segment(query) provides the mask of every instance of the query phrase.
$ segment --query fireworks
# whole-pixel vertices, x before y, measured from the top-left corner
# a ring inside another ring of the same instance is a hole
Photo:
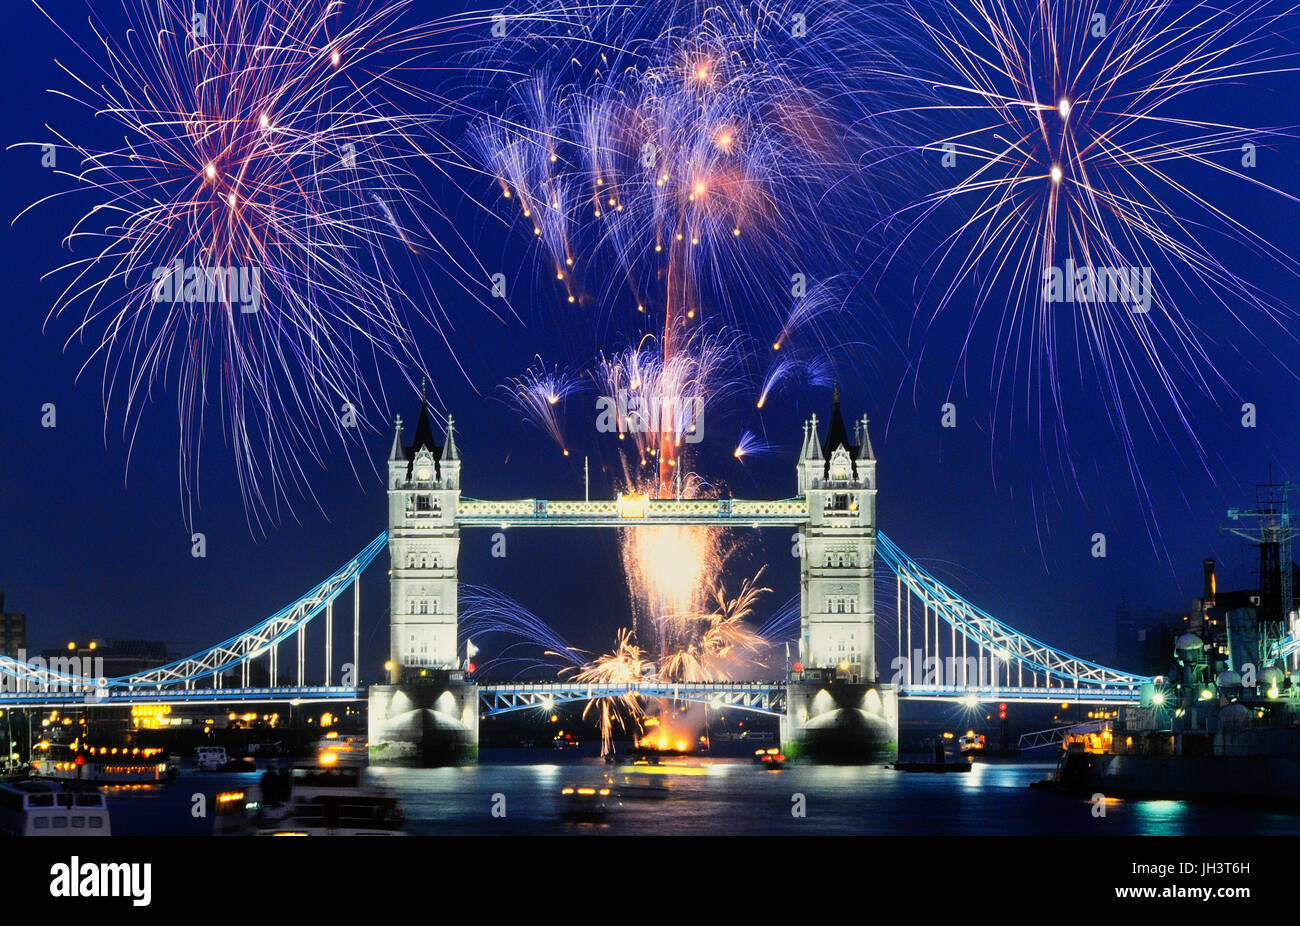
[[[657,4],[643,11],[615,10],[599,16],[572,41],[528,63],[536,74],[505,89],[511,103],[477,128],[475,148],[496,181],[505,207],[540,244],[567,306],[635,307],[637,326],[650,326],[665,374],[693,342],[695,329],[706,317],[741,331],[772,324],[787,332],[784,307],[845,239],[834,231],[859,221],[870,202],[854,164],[857,129],[875,98],[845,78],[858,66],[887,61],[875,16],[839,3],[725,2],[704,8],[693,3]],[[674,433],[675,439],[654,448],[658,495],[673,494],[681,446],[673,422],[651,422],[649,433]]]
[[[561,449],[565,457],[569,455],[563,431],[563,404],[566,399],[584,388],[585,382],[575,374],[558,366],[548,368],[538,356],[537,363],[520,376],[512,379],[503,388],[509,395],[513,406],[553,440]]]
[[[552,672],[582,666],[582,651],[571,646],[547,623],[518,603],[493,588],[467,584],[459,587],[459,633],[465,640],[479,636],[482,651],[498,637],[511,638],[511,642],[482,661],[479,667],[481,673],[508,668],[513,669],[513,677],[541,670]]]
[[[757,575],[744,581],[739,594],[733,599],[728,599],[721,583],[714,590],[716,608],[712,613],[699,616],[705,627],[697,638],[665,656],[660,671],[661,677],[667,680],[694,682],[734,677],[738,668],[757,664],[756,656],[767,643],[762,636],[746,626],[744,621],[752,615],[754,606],[760,597],[772,590],[758,585],[762,572],[761,568]]]
[[[828,362],[821,358],[816,357],[805,360],[787,356],[782,356],[772,364],[764,379],[757,404],[757,408],[763,408],[771,394],[781,385],[802,386],[809,389],[830,385],[833,380],[832,372]]]
[[[321,462],[330,438],[347,444],[383,405],[357,364],[366,355],[392,361],[410,377],[420,362],[407,315],[424,312],[437,325],[442,315],[418,296],[434,261],[459,278],[466,275],[432,229],[440,214],[418,173],[442,169],[438,158],[428,154],[436,114],[405,112],[411,101],[446,107],[432,92],[415,91],[410,79],[420,57],[472,23],[486,29],[487,16],[468,14],[406,27],[407,2],[334,3],[293,0],[236,1],[199,12],[188,0],[124,1],[116,19],[92,9],[85,61],[96,73],[76,80],[76,101],[113,128],[114,148],[60,134],[54,154],[73,186],[53,197],[65,209],[82,196],[90,203],[64,240],[74,257],[51,274],[61,281],[51,315],[82,314],[73,336],[93,341],[92,360],[102,361],[105,411],[119,407],[132,444],[155,387],[175,388],[179,420],[181,487],[188,518],[198,476],[201,440],[217,413],[252,520],[275,514],[292,486],[311,492],[304,479],[305,457]]]
[[[631,686],[653,677],[654,665],[643,658],[640,648],[633,642],[631,631],[625,628],[618,631],[614,650],[573,672],[573,679],[580,683],[625,685]],[[583,714],[585,720],[595,711],[602,737],[602,756],[610,751],[614,729],[626,729],[645,715],[639,696],[630,688],[622,694],[611,697],[595,698],[587,702]]]
[[[659,498],[701,498],[711,490],[690,467],[689,449],[711,432],[704,415],[747,386],[753,334],[763,329],[762,342],[783,343],[836,305],[825,284],[850,235],[836,233],[877,212],[872,190],[885,174],[869,178],[855,168],[864,133],[882,125],[862,118],[880,102],[854,74],[893,61],[883,46],[891,33],[874,14],[839,2],[723,2],[706,6],[684,1],[594,12],[574,24],[575,39],[548,49],[530,49],[526,77],[499,88],[507,102],[474,129],[473,147],[501,196],[496,207],[535,242],[566,322],[600,312],[635,329],[635,347],[601,356],[593,372],[598,396],[597,430],[618,434],[623,483],[628,491]],[[726,672],[732,654],[749,648],[738,620],[707,616],[732,539],[716,529],[665,527],[623,531],[620,544],[637,634],[673,678]],[[612,672],[635,662],[625,635],[603,664]],[[771,449],[751,434],[741,440],[736,457]],[[813,377],[823,368],[812,361],[798,369]]]
[[[1300,263],[1235,215],[1224,177],[1240,180],[1240,191],[1278,197],[1278,205],[1295,203],[1294,195],[1269,184],[1276,171],[1256,170],[1256,158],[1273,157],[1290,130],[1236,125],[1243,88],[1265,88],[1296,69],[1294,54],[1277,50],[1283,19],[1258,3],[1097,2],[966,0],[956,4],[908,5],[911,28],[932,64],[895,75],[901,84],[935,95],[919,112],[945,127],[917,151],[938,177],[937,188],[882,227],[897,237],[882,257],[892,262],[903,242],[939,227],[940,241],[920,260],[935,317],[959,309],[966,313],[962,356],[974,355],[980,322],[988,322],[995,343],[986,367],[991,388],[1021,392],[1039,426],[1065,408],[1062,383],[1073,376],[1103,383],[1101,396],[1131,459],[1133,439],[1124,406],[1127,395],[1144,405],[1141,427],[1160,427],[1149,405],[1163,396],[1193,441],[1197,438],[1184,416],[1184,381],[1201,390],[1220,373],[1205,333],[1216,311],[1262,343],[1273,329],[1291,336],[1294,312],[1238,274],[1230,264],[1246,255],[1296,274]]]
[[[598,431],[616,432],[620,440],[631,439],[631,449],[623,458],[626,484],[654,492],[663,497],[682,493],[686,479],[678,462],[682,444],[695,444],[703,439],[707,407],[723,402],[743,387],[743,380],[731,372],[742,354],[742,341],[729,331],[711,332],[702,327],[693,329],[672,354],[665,354],[659,341],[647,336],[637,348],[600,358],[592,375],[602,396],[598,405],[603,415],[597,422]],[[658,479],[643,473],[648,464],[658,475]]]
[[[772,452],[778,448],[749,431],[744,431],[733,453],[734,457],[743,462],[746,458],[764,455]]]

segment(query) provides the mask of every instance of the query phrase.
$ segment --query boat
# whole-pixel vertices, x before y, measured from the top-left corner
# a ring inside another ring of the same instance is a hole
[[[560,813],[561,817],[568,820],[588,822],[602,820],[608,815],[611,792],[610,786],[567,786],[561,789],[561,804]]]
[[[895,762],[887,767],[897,771],[916,773],[933,773],[937,774],[954,773],[969,773],[972,769],[972,764],[969,760],[960,757],[955,760],[948,759],[942,740],[936,740],[934,750],[934,761],[923,762],[919,761]]]
[[[341,735],[336,731],[332,731],[316,743],[319,756],[330,752],[336,755],[338,761],[366,763],[368,755],[368,742],[365,736],[345,734]]]
[[[194,748],[194,769],[201,772],[245,773],[257,771],[256,759],[250,756],[238,757],[230,757],[224,747],[206,746]]]
[[[202,746],[194,748],[194,768],[201,772],[217,772],[224,771],[229,760],[225,748],[218,746]]]
[[[889,767],[897,771],[916,773],[969,773],[972,769],[972,763],[968,761],[956,761],[954,762],[896,762]]]
[[[264,772],[258,785],[219,793],[217,797],[215,835],[317,836],[321,835],[404,836],[405,817],[394,791],[366,781],[366,769],[356,765],[339,763],[323,754],[320,763]]]
[[[111,821],[104,796],[98,789],[45,779],[31,778],[0,784],[0,834],[9,835],[62,836],[111,836]]]
[[[68,749],[66,756],[43,756],[32,762],[32,773],[38,777],[67,781],[81,781],[108,784],[165,784],[175,780],[179,770],[178,763],[168,757],[164,749],[153,747],[92,747]]]
[[[1283,616],[1296,620],[1297,613],[1253,589],[1219,594],[1215,587],[1213,561],[1206,561],[1204,596],[1193,603],[1192,629],[1176,637],[1170,672],[1140,686],[1138,704],[1121,707],[1112,719],[1063,731],[1057,771],[1035,785],[1040,788],[1079,795],[1142,799],[1213,799],[1294,805],[1300,801],[1300,672],[1288,669],[1288,656],[1300,650],[1300,641]],[[1267,551],[1261,550],[1261,576],[1268,573]]]
[[[606,774],[605,778],[606,784],[615,796],[621,800],[662,800],[670,796],[670,790],[663,776],[635,772]]]

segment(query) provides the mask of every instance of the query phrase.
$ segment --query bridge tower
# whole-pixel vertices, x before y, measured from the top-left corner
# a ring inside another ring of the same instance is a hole
[[[444,445],[436,444],[424,396],[411,445],[403,445],[401,417],[397,418],[388,463],[388,528],[390,563],[390,658],[395,678],[405,678],[413,670],[458,670],[457,651],[457,563],[460,534],[455,522],[460,494],[460,460],[454,440],[454,422],[449,416]]]
[[[390,559],[390,653],[387,684],[371,686],[369,698],[370,756],[372,762],[439,765],[474,759],[477,752],[479,711],[476,685],[466,680],[458,655],[458,575],[459,531],[456,520],[459,505],[461,460],[455,443],[454,420],[448,415],[444,444],[439,445],[434,436],[426,395],[422,394],[420,411],[410,445],[403,443],[402,419],[398,416],[387,462],[388,540]]]
[[[855,683],[876,681],[874,589],[874,560],[876,536],[876,463],[864,415],[855,428],[855,443],[849,443],[836,389],[825,445],[821,444],[815,414],[807,425],[797,468],[799,494],[808,501],[808,522],[801,530],[801,619],[799,657],[805,669],[830,671]]]
[[[807,501],[808,521],[800,528],[801,614],[798,670],[792,674],[782,738],[790,752],[807,752],[829,758],[876,760],[896,754],[897,726],[896,693],[879,683],[875,652],[876,461],[865,414],[855,424],[852,443],[841,412],[837,386],[832,403],[825,443],[821,438],[816,414],[805,425],[803,442],[796,467],[798,494]]]

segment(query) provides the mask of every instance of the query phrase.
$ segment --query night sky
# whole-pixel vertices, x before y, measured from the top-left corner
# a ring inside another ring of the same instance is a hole
[[[1221,561],[1220,590],[1251,584],[1252,553],[1218,530],[1228,506],[1254,504],[1256,482],[1297,478],[1300,348],[1271,325],[1253,339],[1212,300],[1187,294],[1181,306],[1218,370],[1205,391],[1184,380],[1187,413],[1209,454],[1202,464],[1183,437],[1170,442],[1132,415],[1136,456],[1150,495],[1136,493],[1092,369],[1072,367],[1062,383],[1074,473],[1063,473],[1053,442],[1025,420],[1023,396],[1004,397],[995,434],[989,367],[993,334],[985,332],[962,359],[966,328],[959,306],[927,328],[912,325],[917,298],[905,248],[901,264],[854,292],[851,331],[830,353],[847,419],[868,412],[879,465],[879,526],[904,549],[978,604],[1017,628],[1087,658],[1111,659],[1115,605],[1126,594],[1135,607],[1183,608],[1198,591],[1201,558]],[[67,342],[75,317],[46,319],[57,288],[39,277],[68,258],[59,246],[72,215],[55,204],[3,225],[6,298],[0,389],[0,582],[7,610],[27,613],[29,649],[85,637],[165,639],[178,655],[215,643],[263,618],[326,576],[386,526],[381,466],[392,439],[387,429],[365,435],[368,458],[325,441],[326,466],[308,469],[319,505],[308,498],[263,534],[250,529],[218,427],[207,437],[195,529],[207,535],[207,558],[193,559],[178,484],[176,398],[169,382],[156,385],[129,459],[119,415],[105,421],[97,362],[82,371],[95,340]],[[442,406],[456,417],[465,496],[580,498],[583,454],[591,454],[593,496],[611,496],[614,435],[596,434],[590,393],[567,409],[570,457],[503,403],[496,387],[540,356],[572,364],[627,345],[639,330],[633,306],[608,306],[598,322],[555,322],[568,308],[537,265],[525,235],[484,214],[447,183],[438,192],[485,266],[510,268],[516,318],[502,323],[469,299],[453,299],[453,342],[467,379],[427,322],[413,322]],[[604,651],[629,613],[612,532],[511,531],[507,558],[493,559],[486,531],[462,534],[462,580],[496,587],[549,621],[574,644]],[[3,177],[0,214],[9,218],[70,181],[40,167],[38,150],[8,145],[50,138],[46,124],[74,134],[92,131],[90,113],[46,91],[72,88],[53,58],[80,68],[79,54],[30,3],[14,0],[3,10]],[[739,497],[792,496],[801,420],[815,410],[824,422],[832,391],[825,386],[804,395],[782,392],[758,413],[751,397],[713,411],[695,468]],[[1294,204],[1220,175],[1203,191],[1286,254],[1297,254],[1300,226]],[[1300,81],[1292,74],[1264,78],[1218,116],[1244,125],[1296,123]],[[784,529],[752,541],[731,582],[769,561],[770,609],[797,593],[797,567]],[[363,678],[373,679],[387,645],[385,557],[365,576]],[[392,404],[373,412],[373,421],[415,420],[420,395],[394,366],[381,364],[370,372]],[[1296,277],[1238,247],[1232,264],[1257,286],[1295,305]],[[1298,148],[1262,148],[1255,178],[1295,194]],[[731,453],[742,429],[763,433],[780,450],[742,465]],[[1258,406],[1258,427],[1240,427],[1242,402]],[[958,427],[940,427],[940,406],[957,405]],[[1095,531],[1107,534],[1107,558],[1089,555]],[[474,192],[492,203],[490,182],[465,175]],[[57,428],[40,427],[44,403],[57,406]],[[761,345],[776,334],[764,320],[750,334]],[[69,29],[85,17],[82,5],[68,1]],[[885,624],[883,649],[892,649],[893,628]],[[1234,248],[1207,232],[1208,246]]]

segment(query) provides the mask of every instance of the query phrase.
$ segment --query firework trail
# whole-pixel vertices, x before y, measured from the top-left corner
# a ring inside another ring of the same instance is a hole
[[[789,599],[758,628],[757,632],[759,636],[774,643],[784,641],[797,641],[800,633],[800,597],[796,595]]]
[[[813,357],[806,359],[788,356],[783,356],[773,362],[764,379],[756,406],[761,409],[765,406],[769,397],[780,387],[789,387],[802,386],[806,391],[831,385],[834,379],[832,370],[828,361],[820,357]]]
[[[776,445],[770,444],[747,429],[742,435],[732,455],[737,459],[743,461],[749,458],[765,455],[780,449]]]
[[[90,71],[85,77],[58,63],[75,85],[66,96],[112,126],[115,148],[54,131],[60,170],[72,186],[34,205],[88,203],[64,240],[73,258],[50,274],[61,286],[50,315],[80,314],[71,336],[93,343],[86,365],[102,363],[105,412],[121,408],[124,434],[131,446],[156,388],[176,390],[181,492],[187,521],[192,520],[203,438],[218,415],[252,526],[292,505],[289,489],[311,494],[304,467],[309,459],[321,464],[332,440],[348,448],[383,403],[358,366],[363,358],[393,362],[410,380],[421,363],[408,319],[422,314],[441,331],[448,317],[429,278],[433,268],[473,295],[468,279],[487,279],[471,259],[454,257],[423,176],[447,170],[438,124],[458,104],[416,86],[428,53],[465,41],[465,28],[486,36],[491,14],[463,14],[405,25],[413,3],[366,0],[351,5],[319,0],[232,0],[198,13],[188,0],[123,0],[120,11],[90,9],[88,40],[63,32],[83,52]]]
[[[490,587],[468,584],[459,586],[459,635],[465,640],[478,638],[481,653],[499,636],[513,639],[510,643],[480,663],[480,674],[508,668],[514,671],[513,678],[543,670],[551,672],[581,667],[585,653],[571,645],[542,619],[509,597]]]
[[[518,377],[512,378],[502,388],[509,396],[511,406],[551,438],[561,449],[566,457],[570,454],[564,436],[563,417],[563,402],[586,387],[586,380],[567,369],[556,366],[548,367],[539,356],[535,364]]]
[[[1135,459],[1135,433],[1151,431],[1168,442],[1185,435],[1204,465],[1208,459],[1186,414],[1188,388],[1206,392],[1226,380],[1207,330],[1220,320],[1231,321],[1276,358],[1276,334],[1295,340],[1295,312],[1277,295],[1262,290],[1233,269],[1246,256],[1290,274],[1300,273],[1300,262],[1234,212],[1246,195],[1274,199],[1278,206],[1294,208],[1295,192],[1272,185],[1262,161],[1294,138],[1294,128],[1234,125],[1250,99],[1285,78],[1293,85],[1298,58],[1281,39],[1294,32],[1293,10],[1274,12],[1268,3],[1096,2],[1092,0],[963,0],[954,4],[906,3],[903,7],[927,64],[894,74],[902,87],[933,95],[930,103],[912,109],[940,130],[907,154],[936,172],[935,189],[876,228],[893,237],[866,274],[876,280],[909,240],[939,234],[920,261],[919,286],[931,302],[929,319],[919,310],[914,323],[926,328],[960,311],[965,332],[959,366],[972,366],[981,355],[980,337],[993,341],[986,374],[994,397],[993,426],[1012,428],[998,407],[1023,400],[1027,425],[1046,448],[1052,428],[1070,479],[1078,481],[1065,429],[1066,386],[1073,380],[1099,383],[1100,399],[1122,445],[1136,490],[1147,496]],[[878,152],[877,162],[897,159],[895,149]],[[1138,403],[1141,420],[1129,420],[1131,402]],[[1237,197],[1223,178],[1239,181]]]

